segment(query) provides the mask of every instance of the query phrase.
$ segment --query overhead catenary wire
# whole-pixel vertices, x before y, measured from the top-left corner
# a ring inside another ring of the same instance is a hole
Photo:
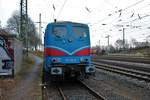
[[[105,0],[103,0],[104,2],[105,3],[113,7],[114,8],[118,8],[118,7]]]
[[[126,10],[139,4],[143,2],[144,1],[146,0],[141,0],[137,2],[128,6],[123,9],[119,9],[118,11],[114,11],[111,15],[113,15],[119,13],[120,13]],[[103,21],[109,18],[110,18],[110,16],[106,16],[106,17],[100,20],[95,23],[91,24],[93,25],[98,24]]]
[[[108,23],[106,25],[112,24],[114,21],[117,21],[118,22],[120,21],[121,23],[118,23],[118,24],[126,24],[126,23],[131,23],[136,21],[139,21],[139,16],[140,16],[140,21],[141,19],[144,19],[150,16],[150,15],[147,14],[137,14],[132,12],[129,12],[132,13],[131,15],[129,16],[131,20],[130,21],[125,21],[124,23],[122,18],[119,18],[118,17],[113,19],[115,19]],[[137,16],[138,18],[135,18],[135,19],[131,19],[133,17],[134,14],[134,17]],[[127,15],[128,13],[123,13]],[[90,26],[95,26],[95,25],[90,25]],[[149,12],[148,12],[149,13]],[[118,21],[117,20],[118,20]],[[120,20],[121,20],[121,21]]]
[[[129,7],[128,9],[129,9],[129,10],[126,9],[126,11],[123,12],[122,15],[120,16],[120,18],[116,16],[119,16],[119,13],[118,12],[115,13],[115,11],[118,11],[119,10],[119,8],[117,8],[113,10],[114,14],[110,13],[110,14],[112,14],[111,16],[108,17],[112,19],[108,20],[106,19],[108,23],[107,24],[108,26],[107,26],[108,27],[107,30],[109,31],[110,28],[109,28],[110,26],[111,25],[111,28],[113,28],[113,27],[111,23],[113,23],[114,24],[115,22],[117,22],[117,18],[118,20],[121,19],[122,21],[118,22],[118,23],[127,21],[128,23],[127,24],[131,24],[132,22],[130,22],[131,20],[134,20],[135,18],[137,18],[137,22],[140,19],[138,18],[138,13],[137,12],[134,13],[135,10],[137,9],[137,6],[140,7],[138,8],[139,9],[141,10],[140,8],[141,8],[141,6],[145,5],[146,3],[142,3],[142,4],[140,4],[142,2],[146,0],[141,0],[136,3],[135,3],[135,5],[132,5],[134,8],[130,10],[130,8],[132,8],[132,7],[130,7],[131,5],[126,7],[126,8]],[[66,3],[63,3],[63,0],[60,5],[62,5],[62,6],[59,6],[61,9],[56,9],[60,13],[57,13],[58,16],[56,17],[59,18],[61,15],[65,7],[66,7]],[[132,11],[133,10],[134,11],[129,14],[129,16],[126,16],[126,18],[129,17],[130,19],[129,19],[130,21],[128,22],[128,19],[127,20],[122,19],[122,17],[125,18],[125,16],[124,15],[127,14],[128,11]],[[88,6],[88,5],[86,5],[84,6],[84,11],[86,6],[90,11],[92,10],[91,16],[93,14],[94,11],[93,8]],[[102,29],[97,28],[98,30],[103,30],[103,29],[106,30],[106,27],[104,26],[104,28],[102,27]],[[131,15],[134,13],[134,16],[132,18],[130,18]],[[141,16],[142,17],[143,15],[141,15],[141,13],[139,13],[139,16]],[[95,25],[93,25],[93,28],[95,27]],[[112,32],[115,31],[114,29],[112,29],[113,31]],[[64,0],[64,2],[66,1],[67,2],[67,0]],[[57,5],[54,6],[57,8]],[[112,20],[115,19],[115,21],[112,21]],[[100,23],[98,23],[100,26],[101,22]],[[55,3],[52,3],[52,4],[55,4]],[[133,21],[133,22],[136,22],[136,21]],[[68,5],[70,5],[67,3]],[[140,6],[138,4],[140,4]],[[51,8],[53,7],[51,6]],[[134,7],[134,6],[136,6],[136,7]],[[90,14],[89,12],[88,14]],[[144,17],[143,19],[145,19]],[[93,24],[92,22],[91,24]],[[142,21],[142,18],[141,18]],[[143,24],[142,27],[143,27]],[[143,7],[143,8],[145,8]],[[114,16],[114,15],[116,15]],[[113,17],[113,19],[112,18]],[[110,22],[112,22],[110,23]],[[111,24],[109,25],[109,24]],[[135,25],[137,25],[135,24]],[[111,2],[110,2],[111,3]],[[131,3],[130,3],[131,4]],[[137,6],[136,6],[137,5]],[[90,8],[90,9],[89,8]],[[135,9],[134,9],[135,8]],[[133,9],[134,9],[134,10]],[[60,11],[59,11],[60,10]],[[105,20],[104,20],[105,21]],[[109,28],[109,29],[108,28]],[[117,30],[116,30],[117,31]],[[101,33],[102,33],[102,32]]]
[[[142,16],[138,15],[138,18],[134,19],[133,20],[120,23],[119,22],[120,25],[128,23],[133,23],[131,22],[139,21],[139,16],[140,18],[140,20],[150,16],[150,15],[146,15]]]
[[[64,8],[67,1],[68,0],[64,0],[64,2],[59,12],[57,17],[55,18],[58,19],[60,15]]]
[[[148,18],[150,15],[143,15],[145,16],[141,16],[141,20],[139,20],[138,15],[137,18],[133,19],[132,19],[129,21],[118,23],[116,25],[122,25],[125,24],[130,23],[130,24],[136,21],[140,21],[143,19]],[[119,18],[114,18],[114,20],[108,23],[107,22],[107,27],[109,25],[110,27],[114,27],[115,25],[114,24],[110,25],[110,24],[117,20]],[[101,30],[106,30],[106,28],[102,27],[104,28],[98,29]],[[131,26],[135,26],[137,25],[133,25]]]
[[[150,30],[150,29],[148,29],[145,28],[144,27],[144,31],[143,30],[143,29],[138,29],[134,30],[136,29],[130,31],[129,29],[130,34],[131,33],[134,33],[132,32],[136,33],[140,33],[143,32],[141,31],[145,32],[146,30]]]
[[[49,12],[51,10],[51,6],[49,2],[46,0],[44,0],[44,4],[47,6],[45,6]],[[54,14],[56,13],[49,13],[52,15],[49,17],[53,16],[53,20],[55,15]],[[44,22],[47,23],[49,22]],[[54,0],[52,0],[52,1],[53,1]],[[55,4],[51,3],[54,4],[52,6]],[[56,10],[56,7],[55,8]]]
[[[130,5],[123,9],[124,10],[128,9],[139,4],[144,1],[146,0],[141,0],[137,2],[131,5]]]
[[[130,35],[128,36],[129,37],[129,36],[133,36],[133,34],[131,34],[131,33],[133,33],[133,32],[135,33],[138,32],[138,33],[141,33],[142,32],[142,33],[145,33],[143,29],[146,29],[142,27],[142,29],[134,28],[134,32],[133,29],[132,30],[129,28],[128,33],[130,33],[130,34],[127,34]],[[102,29],[101,33],[108,33],[109,31],[106,31],[106,29]],[[147,32],[146,33],[148,33],[150,30],[148,30],[148,28],[147,28]],[[115,33],[120,34],[119,32],[115,32]],[[115,29],[116,31],[119,31]],[[116,36],[115,34],[114,36]],[[136,29],[136,30],[135,29]],[[104,31],[105,30],[105,31]],[[113,30],[114,31],[114,30]],[[121,36],[121,35],[120,35]]]

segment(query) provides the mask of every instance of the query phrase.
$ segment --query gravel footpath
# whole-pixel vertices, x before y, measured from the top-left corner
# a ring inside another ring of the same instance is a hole
[[[35,63],[32,67],[31,65],[31,69],[26,73],[25,74],[22,78],[21,76],[20,79],[11,79],[11,83],[10,85],[10,80],[0,80],[2,81],[6,81],[5,83],[6,88],[3,87],[4,90],[6,90],[2,92],[3,96],[2,99],[0,99],[1,100],[42,100],[42,97],[41,88],[39,84],[40,84],[41,78],[40,80],[41,67],[40,65],[42,61],[41,59],[37,57],[32,55],[33,60],[34,58]]]

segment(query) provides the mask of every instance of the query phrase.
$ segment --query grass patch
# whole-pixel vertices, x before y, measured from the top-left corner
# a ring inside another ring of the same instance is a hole
[[[33,53],[33,54],[39,57],[43,58],[44,52],[42,51],[35,51],[31,53]]]
[[[35,63],[33,57],[32,59],[29,55],[28,57],[24,57],[23,61],[24,59],[24,64],[31,65],[33,65]]]
[[[0,78],[0,100],[11,100],[7,98],[9,98],[9,91],[13,89],[17,88],[17,87],[20,82],[26,75],[31,69],[34,63],[34,60],[29,57],[24,57],[23,60],[23,62],[21,66],[19,67],[21,67],[20,71],[16,74],[14,79],[8,78],[2,79],[4,78]]]
[[[133,49],[125,51],[124,51],[117,53],[110,53],[109,56],[119,56],[132,57],[138,57],[142,58],[140,57],[145,58],[150,58],[150,48],[136,48],[138,49]],[[105,55],[104,56],[105,58]],[[107,55],[106,54],[106,56],[107,56]]]
[[[16,78],[19,79],[24,78],[22,77],[26,76],[26,74],[30,71],[32,67],[35,62],[34,63],[34,59],[29,56],[28,57],[24,56],[23,58],[23,62],[21,66],[22,67],[18,73],[16,74]]]
[[[150,57],[150,48],[140,48],[142,49],[133,50],[131,53],[141,54],[145,57]]]

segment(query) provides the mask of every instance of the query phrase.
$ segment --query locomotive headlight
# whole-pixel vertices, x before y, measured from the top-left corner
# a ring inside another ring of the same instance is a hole
[[[61,62],[60,58],[52,58],[51,61],[53,63],[60,63]]]
[[[61,75],[62,73],[62,68],[58,67],[53,67],[55,68],[51,68],[51,74],[54,75]]]
[[[95,66],[91,65],[92,66],[87,66],[85,70],[86,70],[86,73],[94,73],[95,71]]]
[[[80,62],[88,62],[90,60],[87,58],[82,58],[81,57]]]

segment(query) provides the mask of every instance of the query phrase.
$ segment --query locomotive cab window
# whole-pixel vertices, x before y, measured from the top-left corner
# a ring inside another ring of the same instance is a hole
[[[61,38],[65,36],[67,33],[67,28],[64,26],[54,26],[53,29],[53,33],[57,38]]]
[[[77,36],[81,39],[87,38],[88,34],[87,35],[88,32],[86,27],[75,26],[73,27],[73,31],[76,35],[77,33]]]

